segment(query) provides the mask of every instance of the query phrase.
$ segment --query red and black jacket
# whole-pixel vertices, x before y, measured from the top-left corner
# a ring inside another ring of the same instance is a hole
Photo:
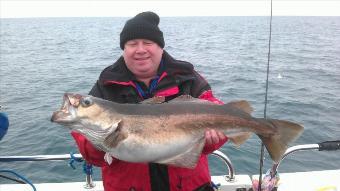
[[[205,186],[209,187],[210,180],[210,176],[207,159],[206,155],[217,149],[224,144],[227,140],[222,141],[220,144],[205,147],[198,163],[195,169],[188,169],[162,165],[152,163],[148,164],[144,163],[130,163],[116,159],[110,166],[104,160],[104,152],[96,150],[89,141],[83,136],[74,132],[72,134],[76,141],[80,151],[83,156],[89,163],[102,167],[102,175],[105,191],[123,191],[128,190],[159,191],[181,191],[204,190]],[[127,68],[122,57],[117,60],[117,62],[103,70],[98,80],[90,92],[91,95],[119,103],[137,103],[149,97],[156,96],[165,96],[168,101],[180,95],[187,94],[197,98],[205,99],[219,104],[223,103],[215,98],[207,81],[195,71],[193,65],[187,62],[176,60],[164,51],[161,64],[158,72],[158,76],[155,80],[155,86],[151,92],[145,85],[138,82]]]

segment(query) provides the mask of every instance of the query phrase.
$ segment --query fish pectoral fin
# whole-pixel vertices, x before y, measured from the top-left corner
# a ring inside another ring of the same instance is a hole
[[[163,160],[155,161],[157,163],[175,166],[178,167],[188,168],[191,169],[195,168],[202,152],[205,142],[203,138],[201,141],[200,141],[194,146],[185,152],[181,154],[175,156],[171,158]]]
[[[117,126],[115,130],[115,131],[112,132],[105,138],[103,143],[105,147],[111,148],[115,148],[119,143],[128,137],[128,136],[127,132],[123,131],[123,123],[124,122],[120,121],[115,125]]]
[[[241,132],[243,133],[239,133],[236,135],[232,135],[228,136],[228,139],[232,141],[230,142],[232,142],[238,147],[242,144],[248,139],[249,139],[252,134],[251,132]]]
[[[253,111],[253,109],[248,101],[244,100],[239,100],[241,101],[235,101],[227,103],[226,105],[236,108],[245,112],[249,114],[251,114]]]

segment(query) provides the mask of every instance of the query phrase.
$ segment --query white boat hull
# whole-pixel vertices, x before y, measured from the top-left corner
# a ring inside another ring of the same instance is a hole
[[[298,190],[305,191],[340,191],[340,169],[335,170],[315,171],[304,172],[284,173],[279,173],[280,179],[278,185],[278,191],[294,191]],[[83,182],[50,183],[46,183],[34,184],[38,191],[59,191],[63,190],[82,191],[104,191],[101,181],[95,181],[95,187],[91,189],[84,188],[85,183]],[[250,176],[246,175],[236,175],[234,181],[230,182],[226,180],[225,176],[212,176],[212,180],[215,184],[219,184],[220,191],[234,191],[240,188],[244,188],[248,191],[252,186],[252,182]],[[27,184],[0,184],[0,191],[32,191],[32,188]],[[251,177],[257,179],[258,175],[255,175]]]

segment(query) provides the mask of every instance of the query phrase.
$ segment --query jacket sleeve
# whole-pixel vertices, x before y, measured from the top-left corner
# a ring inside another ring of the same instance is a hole
[[[205,147],[203,149],[203,154],[209,154],[223,146],[228,140],[227,136],[226,138],[220,141],[219,143],[211,145],[205,145]],[[218,104],[223,104],[223,102],[213,96],[213,94],[211,90],[208,90],[204,92],[197,98],[202,99]]]
[[[87,140],[84,136],[79,133],[73,131],[71,134],[75,140],[78,147],[79,151],[83,157],[87,162],[96,166],[102,167],[103,166],[108,165],[104,158],[105,153],[102,151],[97,150],[91,143],[91,142]]]

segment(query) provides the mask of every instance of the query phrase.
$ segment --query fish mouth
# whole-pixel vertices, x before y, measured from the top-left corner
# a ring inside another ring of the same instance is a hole
[[[63,102],[61,108],[53,113],[51,119],[52,122],[61,123],[68,123],[73,122],[76,117],[76,108],[79,104],[79,100],[78,102],[77,99],[73,98],[75,97],[73,94],[65,93],[63,97]]]

